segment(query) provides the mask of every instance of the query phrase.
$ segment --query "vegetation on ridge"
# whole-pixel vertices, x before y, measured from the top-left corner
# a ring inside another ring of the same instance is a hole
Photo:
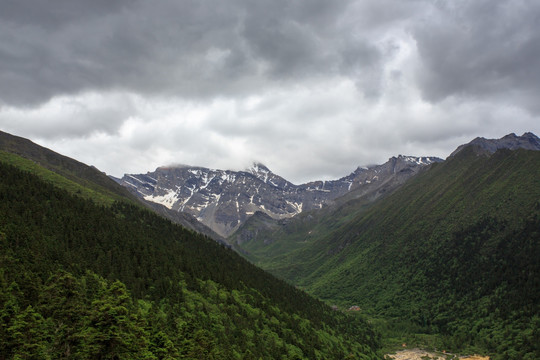
[[[129,201],[129,199],[113,193],[102,187],[96,187],[92,188],[82,185],[78,182],[69,179],[57,173],[47,169],[39,165],[33,161],[18,155],[0,150],[0,161],[6,163],[13,165],[20,169],[30,172],[38,176],[45,181],[65,190],[72,194],[75,194],[87,199],[91,199],[98,204],[111,206],[116,201]]]
[[[329,302],[344,306],[357,305],[370,316],[383,332],[387,342],[405,340],[439,348],[490,353],[497,359],[540,359],[540,224],[540,151],[500,150],[490,156],[480,155],[470,146],[455,156],[412,179],[400,189],[386,198],[366,208],[357,207],[352,203],[346,205],[351,211],[334,212],[335,217],[316,222],[311,229],[306,225],[299,233],[291,233],[286,236],[305,237],[306,243],[298,249],[262,260],[258,263],[275,274],[303,287],[309,292]],[[270,238],[266,242],[273,244],[284,240]],[[259,248],[257,254],[262,258],[264,252]]]
[[[136,202],[136,198],[126,189],[112,181],[106,174],[101,172],[95,168],[68,157],[62,155],[34,143],[27,139],[16,136],[0,131],[0,150],[21,157],[34,163],[39,167],[44,168],[57,174],[69,181],[76,183],[87,189],[103,196],[112,198],[116,200],[123,200],[130,199]]]
[[[117,202],[110,206],[104,206],[72,194],[13,166],[0,162],[0,343],[0,358],[161,359],[191,358],[218,359],[296,359],[340,359],[344,358],[375,359],[380,338],[363,319],[331,310],[328,306],[250,264],[232,251],[203,236],[194,233],[135,205]]]

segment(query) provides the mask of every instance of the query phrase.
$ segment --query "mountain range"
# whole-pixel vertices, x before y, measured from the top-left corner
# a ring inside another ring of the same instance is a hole
[[[292,235],[298,237],[302,243],[303,239],[312,237],[313,233],[304,234],[298,229],[309,228],[319,223],[330,222],[335,227],[341,217],[349,217],[353,212],[366,209],[370,204],[384,195],[388,195],[405,183],[411,178],[422,170],[429,169],[423,166],[444,161],[438,158],[419,158],[399,156],[392,158],[386,163],[380,166],[374,166],[367,169],[363,169],[362,173],[369,174],[373,177],[382,173],[383,181],[370,183],[369,179],[364,180],[364,186],[360,185],[333,201],[333,205],[319,211],[312,212],[308,211],[294,218],[279,220],[266,216],[262,213],[258,213],[247,221],[229,236],[229,241],[240,252],[247,255],[254,261],[258,261],[256,254],[259,250],[260,244],[267,244],[274,243],[278,239],[287,238]],[[511,133],[499,139],[487,139],[479,137],[466,144],[461,145],[447,157],[451,159],[464,149],[469,149],[478,155],[490,155],[500,149],[511,149],[540,150],[540,139],[532,133],[525,133],[521,136]],[[279,241],[271,246],[265,246],[261,253],[262,258],[266,258],[276,250],[287,243],[287,247],[294,248],[297,241]],[[421,166],[405,166],[408,164],[416,164]]]
[[[250,217],[257,212],[262,212],[274,219],[290,218],[302,212],[318,209],[334,204],[337,199],[347,194],[361,194],[370,193],[374,199],[395,186],[402,183],[428,165],[442,160],[435,157],[400,156],[389,159],[385,164],[358,168],[350,174],[339,179],[330,181],[315,181],[300,185],[296,185],[275,174],[262,164],[256,162],[246,171],[217,170],[200,167],[185,166],[161,167],[145,174],[127,174],[117,181],[122,185],[133,191],[141,198],[164,206],[175,211],[188,213],[223,237],[227,237],[240,227]]]
[[[381,358],[381,342],[386,349],[397,349],[401,344],[489,355],[494,359],[540,359],[540,140],[533,133],[510,134],[500,139],[478,138],[457,148],[446,160],[398,156],[383,164],[359,169],[338,180],[294,185],[258,163],[245,171],[214,170],[190,166],[162,167],[153,172],[113,180],[99,170],[43,148],[27,140],[0,132],[0,346],[0,358],[123,358],[205,358]],[[187,218],[189,230],[171,223]],[[220,235],[198,222],[197,217],[219,231]],[[222,241],[227,236],[227,247],[210,240],[208,236]]]
[[[254,213],[261,212],[276,220],[291,218],[301,213],[329,206],[357,197],[373,200],[396,189],[427,166],[443,160],[436,157],[399,156],[390,158],[385,164],[358,168],[348,175],[338,179],[329,181],[314,181],[304,184],[296,185],[275,174],[263,164],[256,163],[244,171],[220,170],[185,165],[162,167],[145,174],[127,174],[115,181],[129,189],[140,198],[179,213],[189,214],[224,238],[231,237]],[[540,145],[537,137],[531,133],[526,133],[521,136],[510,134],[500,139],[475,138],[470,144],[476,146],[482,152],[493,152],[499,148],[518,149],[539,149]],[[450,156],[457,154],[466,145],[461,145]]]

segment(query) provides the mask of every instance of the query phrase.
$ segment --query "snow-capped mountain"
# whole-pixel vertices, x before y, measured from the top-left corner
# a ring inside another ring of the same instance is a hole
[[[276,219],[291,217],[303,211],[320,208],[351,191],[365,186],[374,187],[370,184],[382,184],[397,173],[409,177],[425,166],[441,160],[437,158],[400,156],[391,158],[386,164],[358,168],[351,174],[338,180],[309,182],[301,185],[296,185],[275,174],[262,164],[256,163],[244,171],[217,170],[200,167],[183,166],[161,167],[146,174],[126,174],[119,182],[124,186],[129,187],[146,200],[161,204],[173,210],[192,214],[200,221],[224,237],[228,236],[257,211],[261,211]]]

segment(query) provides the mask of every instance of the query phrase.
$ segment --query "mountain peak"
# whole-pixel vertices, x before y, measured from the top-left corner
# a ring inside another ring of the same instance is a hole
[[[538,148],[540,148],[540,138],[537,137],[534,133],[530,132],[525,132],[521,137],[526,140],[533,144]]]
[[[253,162],[251,166],[247,169],[247,171],[253,174],[257,174],[262,172],[265,173],[271,172],[268,167],[267,167],[263,164],[259,162]]]
[[[522,148],[528,150],[540,150],[540,139],[534,134],[530,132],[525,132],[522,136],[518,136],[514,133],[508,134],[499,139],[488,139],[481,137],[476,138],[467,144],[464,144],[458,147],[455,151],[451,153],[449,157],[453,157],[463,149],[468,146],[476,146],[481,153],[491,154],[495,152],[499,149],[507,149],[514,150]]]

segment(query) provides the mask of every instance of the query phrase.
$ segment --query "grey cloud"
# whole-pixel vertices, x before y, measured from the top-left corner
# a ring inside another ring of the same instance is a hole
[[[300,78],[308,76],[315,76],[319,73],[330,73],[335,70],[335,63],[341,55],[335,51],[340,36],[345,34],[336,34],[338,18],[347,8],[348,1],[341,1],[337,3],[318,0],[294,2],[281,0],[272,2],[266,1],[246,2],[246,15],[242,30],[242,34],[248,45],[250,51],[256,59],[268,65],[268,75],[273,78],[282,78],[289,77]]]
[[[380,97],[383,65],[383,56],[380,49],[366,42],[360,42],[344,47],[342,61],[341,59],[340,69],[343,74],[349,75],[354,79],[357,86],[364,95],[369,98],[376,98]]]
[[[52,96],[94,90],[122,89],[140,93],[174,93],[181,90],[185,93],[201,91],[198,87],[209,87],[210,83],[217,89],[216,82],[204,79],[204,58],[208,49],[220,48],[222,44],[234,44],[234,39],[227,38],[234,29],[234,21],[224,15],[225,6],[207,2],[186,1],[180,2],[162,1],[159,7],[146,2],[138,3],[132,2],[130,7],[108,12],[109,6],[105,6],[94,16],[82,17],[77,21],[61,21],[59,27],[50,30],[47,26],[51,21],[47,15],[61,9],[66,18],[75,17],[81,9],[75,6],[63,7],[57,4],[49,4],[50,8],[42,17],[32,16],[33,23],[22,17],[19,22],[1,21],[0,36],[0,97],[4,102],[18,105],[27,103],[31,105],[49,100]],[[92,3],[76,0],[69,3]]]
[[[116,12],[125,6],[135,2],[131,0],[117,0],[113,1],[105,0],[80,1],[64,0],[49,0],[31,1],[9,0],[3,0],[2,9],[0,13],[0,21],[4,22],[15,23],[20,25],[35,26],[47,30],[60,28],[71,22],[75,22]]]
[[[380,75],[382,58],[378,48],[367,38],[357,36],[357,31],[343,26],[341,18],[350,8],[350,2],[306,1],[297,2],[261,0],[255,1],[233,0],[225,2],[184,0],[180,1],[164,0],[157,2],[116,2],[72,0],[41,2],[29,11],[36,4],[27,0],[9,1],[0,20],[0,101],[6,104],[35,106],[59,95],[82,93],[86,91],[121,90],[146,95],[198,98],[242,95],[258,91],[262,88],[281,85],[315,77],[336,76],[358,77],[359,88],[366,87],[369,94]]]
[[[201,99],[242,96],[276,86],[296,84],[309,79],[340,76],[352,79],[361,93],[374,99],[382,95],[385,66],[393,56],[390,32],[408,29],[416,41],[420,63],[417,79],[425,99],[435,103],[452,96],[503,100],[524,106],[534,112],[540,111],[537,99],[540,83],[540,68],[537,60],[540,55],[540,33],[536,31],[540,24],[540,5],[535,0],[430,2],[426,0],[340,1],[231,0],[224,2],[205,0],[113,1],[56,0],[52,1],[6,0],[0,13],[0,103],[33,107],[58,95],[77,94],[87,91],[120,90],[150,96],[166,96]]]
[[[430,101],[437,102],[451,96],[466,97],[512,102],[527,107],[532,111],[540,112],[537,101],[532,101],[530,94],[537,98],[540,90],[540,32],[537,31],[540,26],[540,3],[533,0],[495,1],[457,1],[445,3],[434,9],[433,15],[414,27],[413,33],[416,40],[422,64],[418,76],[424,97]]]
[[[128,97],[108,94],[104,96],[92,95],[76,98],[62,98],[52,103],[29,110],[22,110],[15,108],[8,108],[0,109],[0,124],[4,130],[16,133],[22,133],[26,136],[44,139],[86,138],[95,134],[117,134],[124,123],[135,112],[133,105]]]

